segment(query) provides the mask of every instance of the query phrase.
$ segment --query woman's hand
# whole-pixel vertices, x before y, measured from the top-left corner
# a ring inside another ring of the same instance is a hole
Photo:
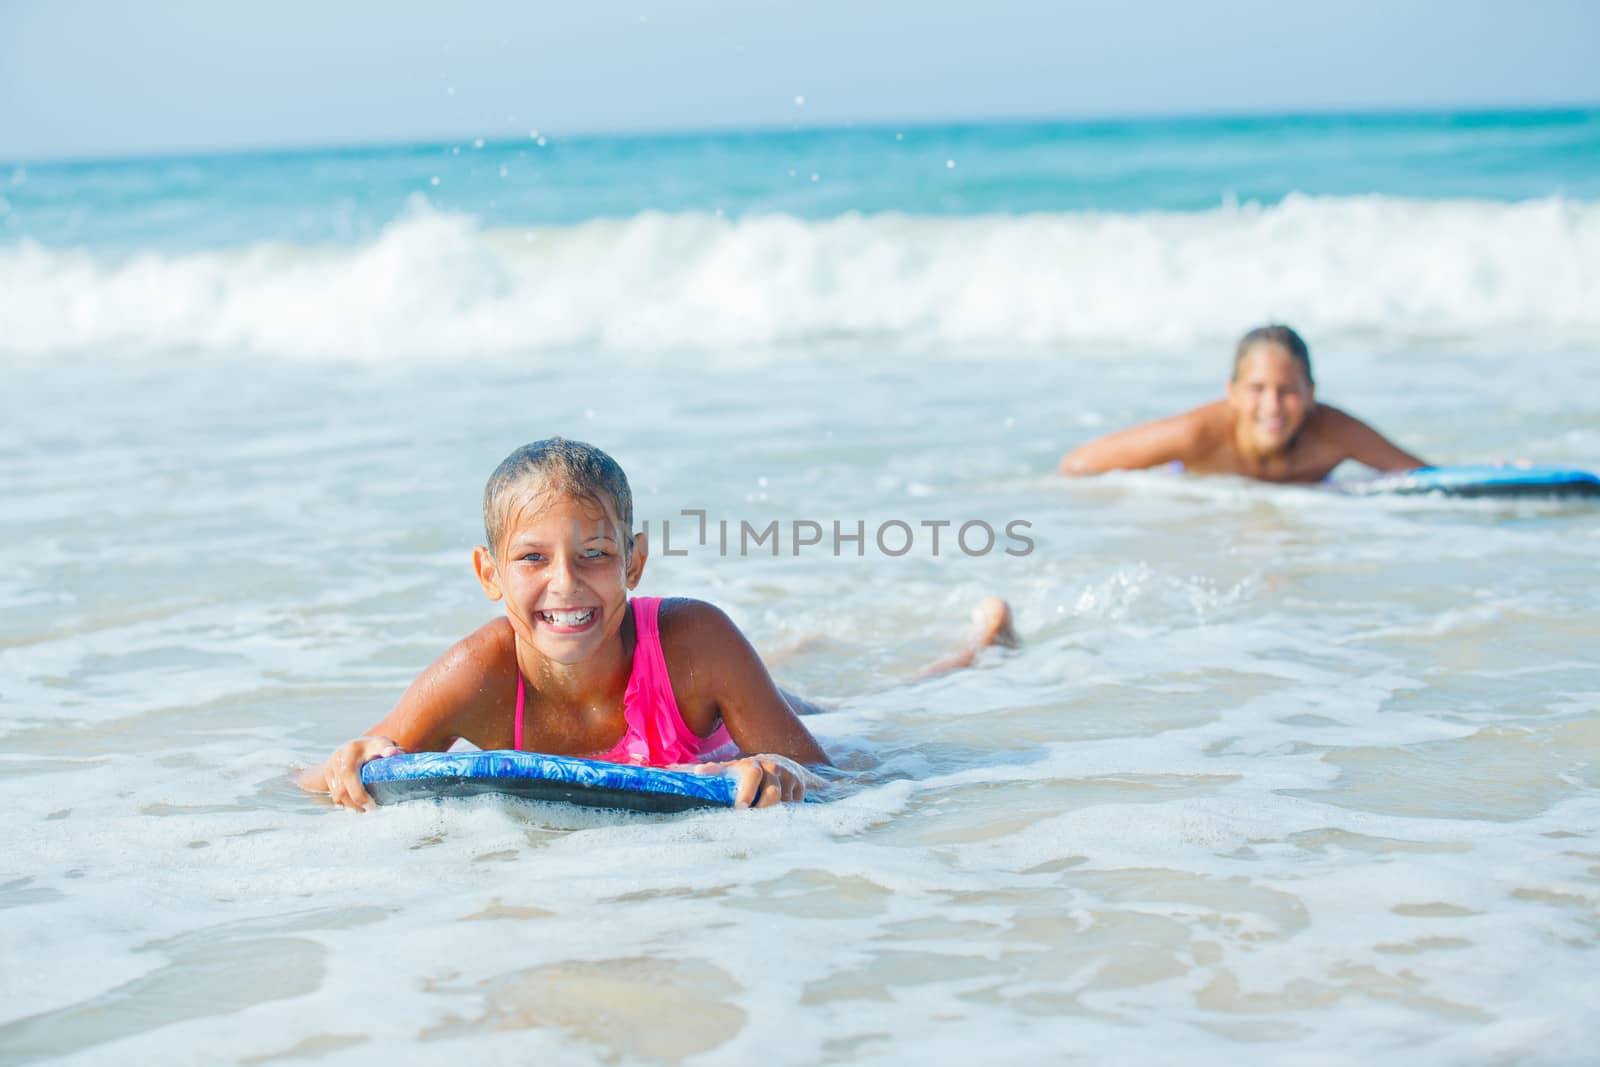
[[[798,802],[803,801],[808,784],[818,780],[802,766],[787,757],[770,754],[763,754],[730,761],[703,763],[690,768],[694,774],[723,774],[737,781],[734,806],[738,808],[767,807],[783,802]]]
[[[372,760],[400,754],[403,750],[390,738],[383,736],[365,736],[340,746],[321,767],[301,775],[298,785],[311,792],[326,792],[334,804],[349,807],[358,811],[365,811],[372,802],[361,781],[361,768]]]

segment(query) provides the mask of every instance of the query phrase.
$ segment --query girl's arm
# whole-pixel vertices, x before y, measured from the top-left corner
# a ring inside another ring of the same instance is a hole
[[[1199,412],[1188,412],[1122,430],[1088,442],[1064,456],[1059,465],[1059,473],[1070,476],[1092,475],[1117,470],[1139,470],[1177,461],[1189,462],[1199,436]]]
[[[503,715],[505,694],[514,682],[506,665],[515,663],[514,655],[506,655],[507,641],[514,641],[507,621],[496,619],[453,646],[420,674],[386,717],[359,738],[341,745],[323,764],[300,775],[299,785],[312,792],[327,792],[334,803],[364,811],[371,801],[361,784],[360,770],[366,762],[402,751],[443,751],[459,736],[483,737]]]
[[[1329,416],[1330,428],[1344,457],[1383,472],[1414,470],[1428,465],[1425,461],[1401,448],[1362,420],[1330,405],[1319,405]]]
[[[808,780],[815,780],[802,766],[832,766],[829,759],[772,680],[760,658],[739,629],[719,608],[699,600],[675,599],[663,604],[662,640],[679,705],[687,724],[703,735],[709,734],[719,719],[741,751],[751,755],[729,763],[700,765],[702,771],[720,770],[739,778],[736,806],[765,806],[785,800],[802,800]]]

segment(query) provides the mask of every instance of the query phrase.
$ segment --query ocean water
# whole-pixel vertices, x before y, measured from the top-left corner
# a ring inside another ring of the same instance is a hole
[[[565,1063],[962,1063],[1008,1056],[1064,1062],[1573,1064],[1593,1057],[1600,925],[1600,508],[1579,503],[1376,499],[1143,472],[1069,484],[1051,474],[1059,454],[1092,435],[1217,395],[1235,335],[1271,318],[1295,323],[1310,340],[1321,392],[1436,463],[1519,459],[1600,469],[1600,111],[888,128],[311,150],[270,154],[0,166],[0,795],[11,817],[0,861],[0,1063],[387,1063],[470,1056]],[[829,803],[754,813],[629,817],[489,801],[339,813],[294,789],[289,774],[376,721],[423,664],[493,613],[469,573],[482,479],[511,447],[556,432],[601,444],[630,472],[639,515],[688,554],[654,553],[640,591],[712,599],[742,624],[783,683],[830,706],[810,725],[850,775]],[[863,525],[866,544],[745,554],[693,543],[685,508],[728,522]],[[933,681],[916,670],[960,641],[971,605],[991,593],[1011,599],[1025,644]],[[952,550],[949,529],[1028,522],[1031,554]],[[912,551],[888,556],[871,535],[896,519],[919,531]],[[936,554],[921,522],[951,522]]]

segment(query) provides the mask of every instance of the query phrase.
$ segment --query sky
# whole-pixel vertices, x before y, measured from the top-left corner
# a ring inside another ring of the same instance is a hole
[[[78,0],[0,0],[0,159],[89,158],[288,146],[561,134],[1015,118],[1600,105],[1600,0],[1359,0],[1314,4],[1258,0],[1120,0],[1116,3],[906,0],[748,0],[605,3],[276,0],[273,4],[172,0],[133,3]]]

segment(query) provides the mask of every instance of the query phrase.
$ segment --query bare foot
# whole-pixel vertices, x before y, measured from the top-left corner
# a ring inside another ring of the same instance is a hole
[[[980,627],[976,642],[980,648],[994,645],[1009,648],[1019,647],[1021,642],[1014,629],[1012,611],[1007,601],[998,597],[987,597],[976,606],[973,612],[973,620]]]

